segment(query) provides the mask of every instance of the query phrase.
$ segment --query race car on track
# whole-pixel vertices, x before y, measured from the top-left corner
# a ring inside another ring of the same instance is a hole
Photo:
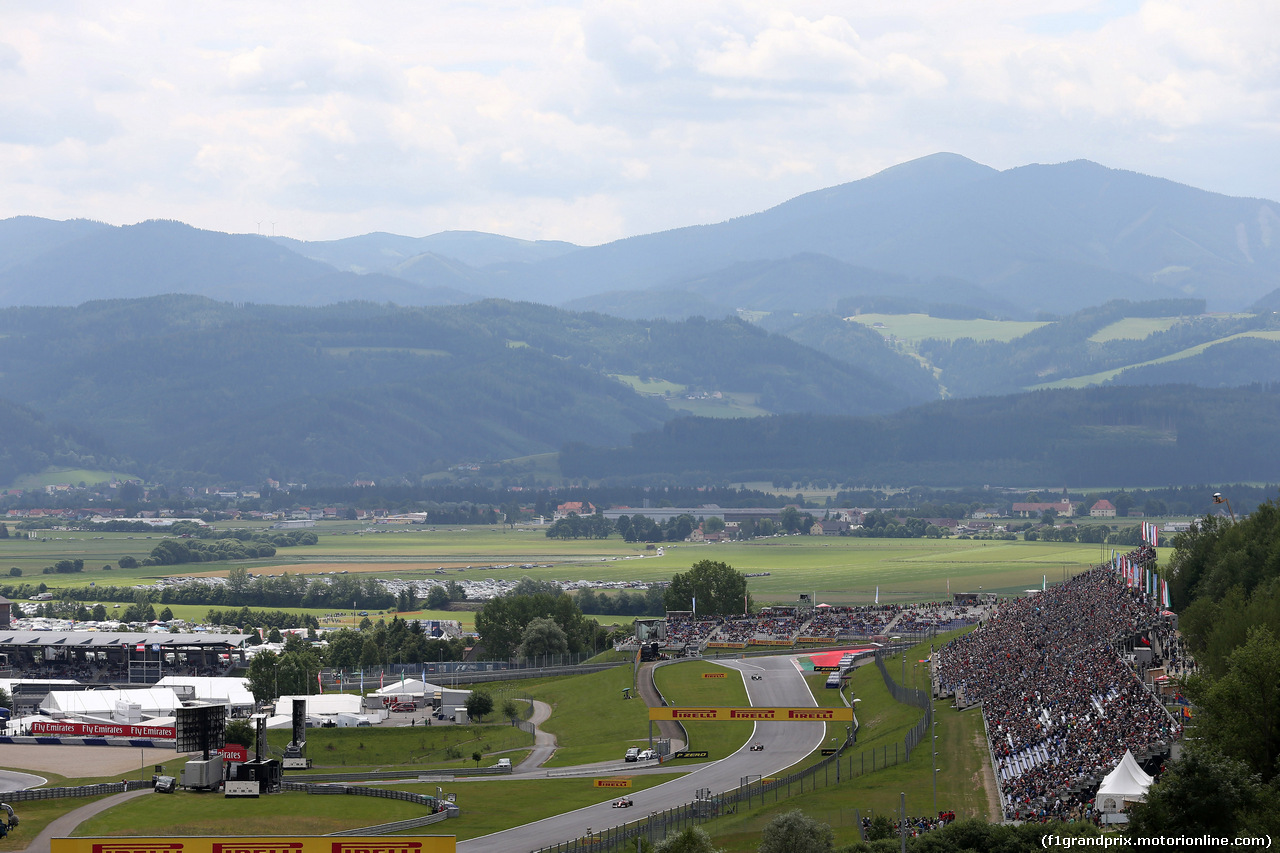
[[[633,802],[630,798],[622,797],[612,803],[612,808],[628,808],[633,806]]]
[[[761,743],[757,742],[758,743],[753,743],[750,747],[750,751],[763,751],[765,746]]]
[[[759,681],[759,680],[763,680],[763,676],[760,674],[752,674],[751,679]]]

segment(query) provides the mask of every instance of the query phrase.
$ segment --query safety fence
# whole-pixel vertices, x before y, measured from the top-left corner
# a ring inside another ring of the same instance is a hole
[[[437,797],[409,792],[354,785],[332,784],[314,784],[291,782],[282,782],[280,790],[313,794],[343,794],[383,798],[417,803],[434,809],[437,804]]]
[[[127,781],[71,787],[39,788],[4,792],[3,797],[9,803],[75,797],[91,797],[122,793],[129,791],[151,788],[155,785],[149,780],[125,780]]]
[[[461,816],[459,809],[449,809],[422,817],[383,824],[340,831],[327,834],[331,836],[347,836],[386,835],[405,830],[419,828],[441,822],[450,818]]]

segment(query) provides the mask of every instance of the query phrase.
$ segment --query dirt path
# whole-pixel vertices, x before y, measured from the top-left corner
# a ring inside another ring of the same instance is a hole
[[[987,798],[988,822],[997,823],[1004,821],[1004,813],[1001,805],[998,786],[990,758],[990,751],[981,733],[975,733],[975,743],[982,748],[982,758],[981,763],[982,777],[981,782]]]

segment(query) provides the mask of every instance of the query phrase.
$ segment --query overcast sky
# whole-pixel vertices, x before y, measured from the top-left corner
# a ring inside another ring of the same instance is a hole
[[[835,2],[502,2],[153,2],[0,0],[0,216],[88,217],[118,225],[166,217],[215,230],[330,239],[378,230],[420,236],[444,230],[474,230],[587,244],[755,212],[810,190],[855,180],[912,158],[947,150],[997,168],[1084,158],[1228,194],[1280,199],[1280,2],[1273,0],[1098,2],[1008,0]]]

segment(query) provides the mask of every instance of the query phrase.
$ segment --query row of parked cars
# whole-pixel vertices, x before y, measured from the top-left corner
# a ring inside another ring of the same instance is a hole
[[[642,750],[637,747],[631,747],[626,751],[625,758],[625,762],[633,762],[657,759],[658,755],[653,749],[646,749]]]

